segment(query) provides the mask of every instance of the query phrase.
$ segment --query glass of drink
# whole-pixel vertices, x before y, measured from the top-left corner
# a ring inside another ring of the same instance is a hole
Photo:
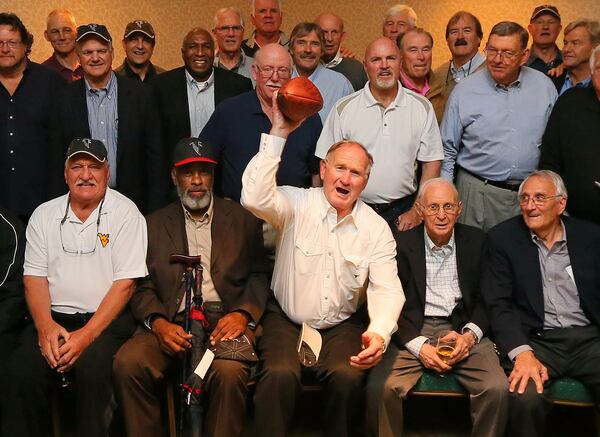
[[[455,336],[449,334],[453,332],[448,330],[444,330],[439,332],[437,341],[436,352],[439,357],[443,362],[447,364],[449,359],[455,348],[456,344],[456,340]]]

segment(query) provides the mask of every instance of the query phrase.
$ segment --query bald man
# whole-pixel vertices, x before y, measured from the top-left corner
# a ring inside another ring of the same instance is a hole
[[[54,50],[53,54],[41,64],[60,73],[63,78],[70,82],[80,79],[83,75],[83,71],[76,53],[75,48],[76,30],[77,28],[75,19],[72,13],[66,9],[55,9],[47,16],[47,27],[44,33],[45,39],[50,42]]]
[[[184,38],[181,47],[182,58],[184,65],[157,76],[150,84],[153,90],[160,113],[163,131],[163,143],[166,150],[166,156],[171,156],[174,147],[180,139],[188,137],[196,137],[202,130],[218,104],[228,98],[253,89],[250,79],[224,69],[213,67],[215,46],[211,35],[206,29],[198,27],[189,31]]]
[[[344,75],[350,82],[354,90],[358,90],[362,89],[368,80],[363,65],[358,60],[348,57],[343,57],[340,50],[340,46],[346,35],[343,20],[337,15],[333,13],[327,12],[318,16],[314,21],[323,31],[325,39],[325,44],[322,52],[321,59],[325,66]]]
[[[399,81],[400,69],[400,52],[394,41],[383,37],[371,42],[365,53],[364,64],[369,80],[368,86],[338,101],[328,116],[317,145],[316,157],[324,158],[330,145],[342,140],[352,139],[364,145],[374,158],[374,164],[367,186],[360,197],[374,209],[393,227],[403,230],[407,230],[419,224],[421,220],[413,206],[416,191],[418,187],[415,169],[418,162],[422,167],[420,182],[439,175],[443,155],[441,139],[433,107],[427,98],[403,88]]]

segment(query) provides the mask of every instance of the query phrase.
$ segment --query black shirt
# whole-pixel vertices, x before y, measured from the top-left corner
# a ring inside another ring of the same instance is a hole
[[[58,91],[66,84],[58,73],[28,60],[27,67],[23,73],[23,77],[12,97],[1,83],[0,86],[0,205],[21,216],[29,216],[40,203],[48,200],[47,183],[48,179],[47,168],[48,156],[47,152],[48,144],[49,122],[53,102]]]

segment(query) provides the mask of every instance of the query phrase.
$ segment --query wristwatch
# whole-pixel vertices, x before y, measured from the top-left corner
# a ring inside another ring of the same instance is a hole
[[[472,335],[474,340],[474,344],[477,344],[479,341],[477,334],[472,330],[469,328],[464,328],[463,331],[463,333],[468,333]]]

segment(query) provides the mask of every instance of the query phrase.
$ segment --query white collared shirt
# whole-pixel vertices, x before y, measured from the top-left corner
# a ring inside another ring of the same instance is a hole
[[[379,333],[388,345],[391,334],[398,328],[396,324],[405,299],[397,273],[394,238],[386,222],[361,201],[357,202],[351,213],[338,222],[336,210],[328,203],[322,188],[304,189],[286,186],[278,188],[275,184],[275,174],[279,166],[285,140],[262,133],[259,152],[249,163],[243,176],[242,204],[258,217],[273,225],[277,232],[276,255],[272,286],[276,298],[287,316],[297,324],[307,322],[311,327],[319,329],[332,327],[347,319],[366,300],[368,304],[370,320],[369,331]]]
[[[84,222],[80,221],[69,206],[65,222],[61,225],[67,206],[68,194],[64,195],[42,204],[34,212],[28,224],[26,234],[27,241],[25,254],[24,275],[44,277],[48,279],[52,311],[64,313],[92,313],[96,311],[115,280],[145,277],[148,273],[146,266],[147,238],[146,222],[133,202],[118,192],[107,188],[98,224],[99,205]]]
[[[191,137],[197,137],[205,126],[215,109],[214,90],[214,68],[209,78],[205,81],[199,82],[194,79],[187,70],[185,70],[187,89],[188,105],[190,121]]]

